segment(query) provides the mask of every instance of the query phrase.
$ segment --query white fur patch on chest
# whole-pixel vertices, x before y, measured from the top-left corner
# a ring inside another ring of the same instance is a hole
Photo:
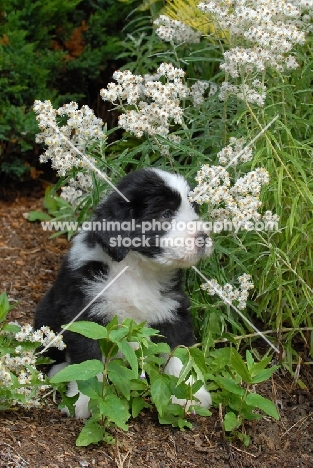
[[[179,304],[173,292],[168,292],[173,282],[173,271],[166,272],[163,268],[161,272],[157,266],[149,268],[149,263],[141,259],[131,253],[121,262],[117,263],[108,261],[110,274],[108,278],[103,279],[100,277],[88,282],[84,288],[90,299],[91,300],[128,265],[128,269],[111,284],[97,300],[92,306],[91,315],[100,319],[111,320],[116,314],[121,322],[126,318],[130,318],[139,323],[146,321],[149,324],[155,324],[168,321],[173,322],[176,318],[175,311]]]

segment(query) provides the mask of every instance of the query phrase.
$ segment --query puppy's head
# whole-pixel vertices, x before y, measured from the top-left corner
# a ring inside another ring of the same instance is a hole
[[[188,200],[189,186],[185,179],[180,175],[170,173],[157,169],[142,169],[129,174],[121,180],[116,187],[119,191],[113,191],[96,209],[94,219],[102,228],[98,230],[93,230],[92,237],[111,257],[115,261],[122,261],[131,250],[156,263],[177,268],[186,267],[196,264],[200,259],[209,255],[212,250],[212,242],[207,233],[204,224],[199,219],[194,207]],[[124,195],[124,199],[120,194]]]

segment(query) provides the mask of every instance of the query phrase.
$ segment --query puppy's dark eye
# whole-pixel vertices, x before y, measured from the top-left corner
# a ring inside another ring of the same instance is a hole
[[[162,213],[161,218],[166,219],[171,218],[173,216],[173,212],[170,210],[166,210],[166,211]]]

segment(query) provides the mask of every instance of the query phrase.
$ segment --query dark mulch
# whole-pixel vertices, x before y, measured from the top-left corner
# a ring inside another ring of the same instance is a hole
[[[298,467],[309,468],[313,467],[313,397],[313,371],[309,368],[301,370],[308,389],[301,390],[295,386],[288,375],[277,374],[271,382],[259,387],[259,392],[277,402],[282,418],[277,422],[269,418],[246,424],[247,433],[251,436],[251,445],[246,449],[237,441],[226,441],[222,431],[218,411],[214,410],[211,418],[193,418],[193,429],[182,432],[173,428],[160,426],[153,412],[142,413],[136,420],[130,422],[129,432],[113,431],[117,441],[115,446],[100,445],[80,449],[75,446],[75,441],[83,422],[61,415],[51,398],[44,409],[30,411],[18,410],[3,412],[0,416],[0,467],[67,468],[91,467],[172,468],[222,468],[227,467],[294,468]],[[49,233],[43,231],[38,223],[28,223],[24,214],[41,207],[42,188],[38,184],[20,192],[6,194],[6,201],[0,201],[0,242],[1,268],[0,291],[6,290],[12,301],[19,301],[9,317],[22,323],[31,322],[36,304],[55,278],[62,256],[68,248],[68,241],[63,238],[49,239]]]

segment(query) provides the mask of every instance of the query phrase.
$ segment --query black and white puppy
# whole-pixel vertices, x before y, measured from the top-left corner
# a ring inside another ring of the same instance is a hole
[[[188,198],[190,188],[183,176],[156,169],[141,169],[125,176],[116,187],[119,191],[112,191],[97,207],[88,230],[81,231],[74,239],[73,244],[64,260],[55,283],[38,305],[35,317],[35,330],[46,324],[55,332],[61,332],[61,326],[70,322],[101,292],[108,283],[113,282],[80,316],[78,320],[89,320],[105,325],[117,314],[120,321],[128,317],[139,323],[146,321],[148,326],[158,329],[172,349],[179,345],[191,346],[195,343],[189,301],[181,287],[181,269],[195,265],[200,259],[209,256],[212,250],[212,243]],[[47,354],[61,364],[54,366],[53,375],[68,363],[79,363],[91,359],[102,359],[98,342],[65,330],[62,336],[67,346],[64,352],[51,348]],[[76,417],[88,417],[88,398],[81,394],[76,404]],[[183,363],[177,358],[171,358],[165,370],[168,374],[179,376]],[[196,393],[202,406],[208,407],[211,403],[211,397],[204,387]],[[73,382],[69,387],[69,395],[77,394],[77,386]],[[127,270],[112,282],[127,265]]]

